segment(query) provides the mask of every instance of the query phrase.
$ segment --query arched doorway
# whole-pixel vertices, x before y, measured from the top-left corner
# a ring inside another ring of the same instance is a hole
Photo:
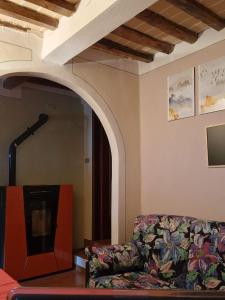
[[[66,79],[46,71],[38,72],[34,70],[27,72],[23,72],[21,69],[21,72],[1,72],[1,75],[6,77],[13,76],[28,76],[44,78],[61,84],[71,89],[86,101],[91,107],[93,109],[100,120],[105,130],[110,144],[112,155],[112,203],[111,207],[112,223],[111,237],[112,243],[124,242],[125,240],[125,189],[125,151],[122,136],[118,125],[114,117],[112,112],[103,99],[94,89],[83,80],[69,73],[67,74]]]

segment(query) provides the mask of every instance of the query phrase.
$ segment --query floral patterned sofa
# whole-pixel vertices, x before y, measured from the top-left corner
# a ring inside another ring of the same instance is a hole
[[[94,288],[106,288],[153,289],[157,288],[188,289],[199,290],[210,289],[225,290],[225,223],[214,221],[205,221],[190,217],[181,216],[155,215],[141,215],[136,218],[132,240],[128,243],[123,245],[115,245],[103,247],[90,247],[85,250],[88,257],[87,286]]]

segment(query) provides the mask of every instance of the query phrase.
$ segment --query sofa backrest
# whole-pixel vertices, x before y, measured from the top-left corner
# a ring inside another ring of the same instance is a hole
[[[203,286],[207,289],[221,289],[225,290],[225,222],[211,221],[207,221],[196,219],[192,221],[190,229],[190,236],[191,244],[189,250],[188,268],[189,284],[196,284],[196,282]]]
[[[166,280],[170,283],[170,287],[194,289],[223,289],[225,278],[225,223],[213,221],[203,221],[192,217],[168,215],[142,215],[137,217],[135,221],[134,232],[132,240],[137,246],[144,261],[144,267],[145,271],[164,280]]]

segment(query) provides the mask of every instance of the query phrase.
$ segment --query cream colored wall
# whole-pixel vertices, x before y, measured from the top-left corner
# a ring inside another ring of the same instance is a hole
[[[8,185],[8,148],[11,142],[29,126],[36,122],[40,113],[47,113],[50,120],[33,135],[23,142],[17,149],[17,185],[60,184],[73,184],[74,188],[73,223],[73,244],[75,248],[79,248],[83,245],[84,229],[81,225],[84,221],[85,216],[84,203],[84,193],[83,189],[84,181],[83,177],[84,171],[84,118],[83,105],[79,97],[68,96],[46,91],[27,88],[22,88],[21,98],[15,98],[0,96],[0,139],[1,143],[0,152],[0,164],[1,168],[0,177],[0,185]]]
[[[140,132],[139,109],[139,82],[137,76],[100,64],[87,61],[72,64],[72,62],[62,66],[41,60],[41,52],[42,40],[29,33],[21,33],[11,30],[6,29],[1,32],[0,42],[11,43],[11,49],[0,63],[0,76],[4,76],[10,73],[20,73],[30,74],[54,80],[69,87],[78,93],[95,111],[101,121],[108,136],[111,148],[113,165],[112,174],[112,241],[115,243],[129,239],[133,228],[134,217],[140,212],[140,145],[139,136]],[[20,46],[20,55],[18,55],[18,48],[13,45]],[[26,50],[30,49],[31,55]]]
[[[140,109],[141,131],[141,189],[142,193],[141,200],[141,213],[163,213],[187,215],[212,219],[224,220],[225,203],[224,199],[225,191],[225,168],[207,168],[206,137],[205,127],[207,126],[225,122],[225,111],[221,111],[207,114],[169,122],[167,120],[167,76],[180,72],[189,68],[224,55],[225,53],[225,41],[224,41],[181,59],[176,61],[140,77]]]
[[[138,77],[132,74],[125,72],[100,64],[86,61],[74,64],[73,73],[88,82],[102,97],[108,105],[116,120],[120,129],[123,139],[125,149],[126,171],[126,201],[125,205],[126,217],[126,240],[130,239],[133,229],[133,225],[136,215],[140,213],[140,156],[139,135],[140,131],[139,122],[139,84]]]

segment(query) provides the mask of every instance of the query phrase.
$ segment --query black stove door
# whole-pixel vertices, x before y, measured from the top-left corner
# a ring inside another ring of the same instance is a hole
[[[58,202],[59,196],[59,186],[24,186],[23,190],[24,192],[24,200],[25,220],[26,228],[27,250],[27,255],[30,256],[54,251],[54,246],[56,229],[57,225]]]

